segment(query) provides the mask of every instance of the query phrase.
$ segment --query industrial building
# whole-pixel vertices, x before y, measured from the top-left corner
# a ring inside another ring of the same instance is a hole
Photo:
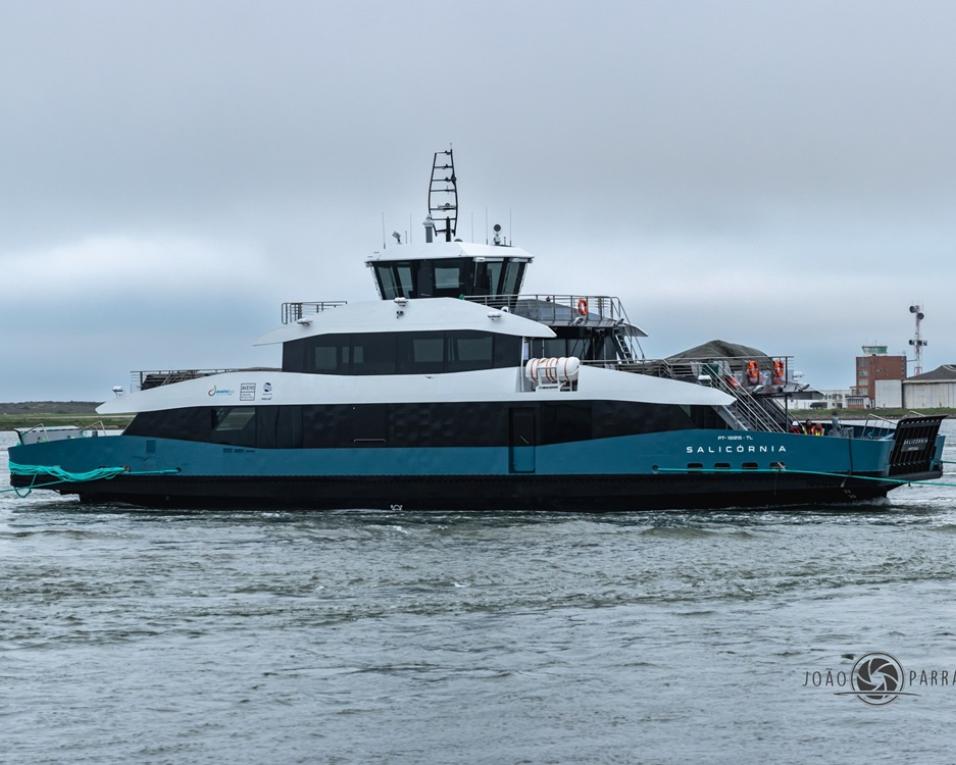
[[[862,346],[863,355],[856,357],[856,384],[851,392],[851,396],[847,403],[849,407],[854,408],[860,405],[865,406],[877,400],[877,392],[876,387],[877,381],[884,380],[902,381],[906,378],[907,366],[906,355],[887,355],[887,346]]]
[[[903,403],[906,408],[916,410],[936,408],[956,408],[956,364],[945,364],[933,370],[902,381],[902,395]]]

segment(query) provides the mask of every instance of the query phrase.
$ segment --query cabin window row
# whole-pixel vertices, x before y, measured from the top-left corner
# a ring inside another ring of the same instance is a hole
[[[346,375],[427,374],[519,366],[521,361],[521,337],[463,330],[440,332],[372,333],[326,335],[287,342],[283,346],[283,371]]]
[[[596,401],[588,402],[542,402],[529,406],[505,402],[363,404],[359,405],[293,405],[246,407],[199,407],[139,413],[126,431],[127,435],[200,441],[258,448],[351,448],[360,446],[416,447],[507,446],[510,442],[510,413],[515,407],[534,412],[534,443],[540,445],[697,428],[710,429],[727,427],[711,407],[643,404],[627,402]]]

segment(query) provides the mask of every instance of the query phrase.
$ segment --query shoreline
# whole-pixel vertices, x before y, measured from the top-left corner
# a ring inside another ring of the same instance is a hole
[[[835,415],[842,420],[860,420],[881,418],[892,419],[899,419],[907,416],[926,415],[924,416],[944,415],[950,418],[956,418],[956,408],[931,408],[918,411],[900,408],[844,409],[789,409],[789,416],[794,420],[815,419],[830,419]]]
[[[101,423],[108,429],[124,429],[131,421],[133,417],[125,417],[71,414],[37,414],[0,414],[0,431],[10,431],[17,429],[45,426],[69,426],[86,427],[97,426]]]

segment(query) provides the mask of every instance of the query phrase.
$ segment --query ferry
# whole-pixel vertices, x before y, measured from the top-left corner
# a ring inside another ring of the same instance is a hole
[[[221,370],[155,370],[134,372],[132,386],[96,409],[102,415],[131,415],[132,421],[119,436],[79,431],[60,437],[21,434],[21,443],[9,449],[12,484],[20,490],[45,489],[92,503],[130,503],[141,506],[348,509],[578,511],[793,506],[871,500],[906,482],[942,476],[941,417],[913,416],[896,423],[797,426],[786,403],[797,390],[789,357],[717,355],[647,359],[639,346],[645,333],[629,319],[618,297],[580,294],[525,294],[521,288],[534,256],[505,239],[498,225],[491,242],[464,242],[457,237],[458,185],[451,148],[434,154],[423,243],[385,246],[366,261],[379,298],[363,302],[323,301],[284,303],[280,325],[257,342],[276,347],[277,368]]]

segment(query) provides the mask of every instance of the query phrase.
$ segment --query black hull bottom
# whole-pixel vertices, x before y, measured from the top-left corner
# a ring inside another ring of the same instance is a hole
[[[62,494],[78,494],[84,503],[119,502],[148,507],[215,508],[248,507],[262,509],[284,507],[312,510],[344,509],[469,510],[606,512],[660,509],[716,509],[732,507],[788,507],[852,502],[883,497],[895,485],[857,478],[848,479],[788,474],[770,475],[683,475],[667,476],[616,476],[560,477],[539,475],[347,478],[286,477],[190,477],[124,478],[58,487]]]

